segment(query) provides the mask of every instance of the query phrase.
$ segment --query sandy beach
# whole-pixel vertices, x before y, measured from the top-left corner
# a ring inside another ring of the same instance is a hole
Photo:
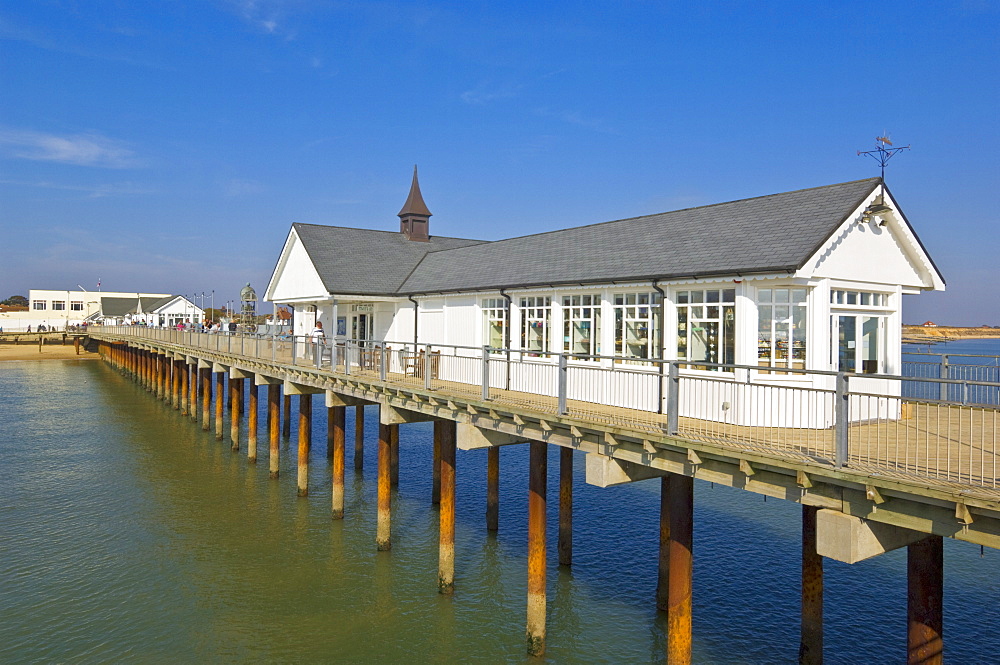
[[[90,360],[99,358],[99,354],[87,352],[82,346],[78,356],[73,345],[57,343],[46,344],[40,347],[36,342],[32,344],[24,343],[16,345],[10,343],[0,344],[0,361],[23,360],[50,360],[83,359]]]

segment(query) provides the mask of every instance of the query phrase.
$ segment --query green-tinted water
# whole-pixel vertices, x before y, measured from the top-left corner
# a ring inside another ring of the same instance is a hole
[[[330,520],[330,484],[321,408],[316,411],[309,498],[295,497],[295,444],[282,443],[282,479],[268,481],[266,444],[255,467],[194,424],[100,362],[0,363],[0,662],[538,662],[524,656],[526,454],[516,446],[502,450],[501,534],[487,535],[484,517],[485,453],[459,453],[455,597],[437,595],[437,512],[430,504],[430,425],[418,424],[401,427],[401,477],[393,508],[393,551],[375,552],[375,411],[368,409],[365,473],[354,477],[349,458],[345,521]],[[601,490],[583,484],[582,457],[577,460],[575,556],[573,570],[560,569],[550,548],[547,662],[662,662],[663,619],[654,610],[658,482]],[[698,663],[793,663],[798,647],[798,508],[792,504],[696,483],[695,644]],[[827,663],[900,661],[905,638],[905,553],[897,552],[852,567],[827,561]],[[992,662],[999,649],[1000,555],[950,541],[946,548],[946,635],[950,662]],[[550,478],[550,545],[555,544],[555,475]],[[559,469],[553,450],[549,473]]]

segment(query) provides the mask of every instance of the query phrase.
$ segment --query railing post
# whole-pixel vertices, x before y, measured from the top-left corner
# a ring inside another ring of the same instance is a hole
[[[321,364],[322,342],[318,340],[313,340],[313,348],[315,367],[320,370]]]
[[[940,369],[940,379],[949,379],[949,362],[947,354],[943,354]],[[943,401],[947,401],[949,398],[949,384],[945,382],[940,383],[939,398]]]
[[[667,412],[667,434],[670,436],[677,436],[679,429],[679,364],[675,361],[671,361],[668,365],[666,406]]]
[[[271,346],[272,352],[271,357],[272,363],[276,362],[276,352],[277,336],[273,334],[271,336]]]
[[[490,369],[489,365],[490,359],[489,346],[482,346],[482,398],[485,402],[490,399],[489,394],[489,389]]]
[[[568,413],[567,401],[568,381],[568,359],[566,354],[559,354],[558,365],[558,411],[559,415],[564,415]]]
[[[848,374],[844,372],[838,372],[836,380],[835,408],[835,422],[834,426],[835,438],[835,467],[840,468],[846,465],[848,460],[849,426],[850,411],[849,406],[849,383]]]
[[[345,340],[344,349],[344,360],[345,374],[350,376],[351,372],[351,350],[352,344],[351,340]]]
[[[384,342],[381,345],[381,351],[379,355],[379,375],[381,381],[386,381],[387,377],[387,348]]]
[[[427,391],[431,389],[431,371],[432,367],[431,356],[431,345],[425,345],[424,368],[424,387]]]

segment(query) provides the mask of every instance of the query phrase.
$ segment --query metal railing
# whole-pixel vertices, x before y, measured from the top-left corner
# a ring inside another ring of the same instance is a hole
[[[961,354],[942,354],[919,352],[905,352],[904,356],[915,357],[919,359],[903,361],[903,376],[910,377],[950,379],[988,385],[977,385],[970,390],[968,385],[942,383],[936,386],[926,383],[904,382],[904,394],[913,397],[935,397],[940,399],[960,402],[1000,406],[1000,390],[990,388],[990,384],[1000,384],[1000,357],[991,355]],[[927,392],[936,389],[938,393],[932,394]]]
[[[529,408],[536,412],[569,417],[784,457],[801,462],[910,476],[998,490],[999,448],[1000,407],[980,400],[1000,390],[1000,382],[962,378],[949,377],[878,375],[685,361],[531,352],[513,349],[350,339],[337,341],[296,336],[264,336],[122,326],[93,328],[92,332],[155,341],[287,365],[300,366],[433,391],[446,395]]]

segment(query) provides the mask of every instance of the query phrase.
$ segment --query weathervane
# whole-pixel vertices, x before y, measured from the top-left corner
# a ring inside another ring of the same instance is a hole
[[[910,146],[893,147],[891,140],[886,136],[881,136],[876,138],[876,149],[867,151],[857,151],[857,155],[868,155],[874,159],[879,163],[881,170],[881,177],[884,184],[884,174],[886,165],[891,158],[898,153],[904,150],[910,149]]]

